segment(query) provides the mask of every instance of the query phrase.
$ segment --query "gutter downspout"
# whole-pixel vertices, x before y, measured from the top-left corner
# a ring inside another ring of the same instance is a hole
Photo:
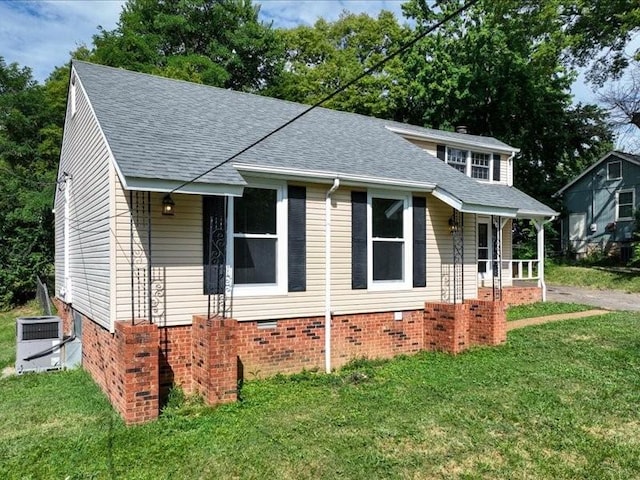
[[[506,179],[509,181],[507,181],[508,185],[512,186],[513,184],[514,172],[513,164],[513,160],[517,152],[513,151],[507,160],[508,168],[508,177],[510,173],[510,179]]]
[[[331,373],[331,321],[332,317],[331,308],[331,195],[336,191],[340,184],[340,180],[336,176],[331,187],[327,192],[325,199],[325,367],[326,373]]]

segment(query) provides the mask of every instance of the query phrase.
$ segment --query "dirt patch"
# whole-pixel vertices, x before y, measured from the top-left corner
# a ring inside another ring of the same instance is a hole
[[[584,318],[589,317],[608,314],[611,311],[603,310],[587,310],[589,311],[578,312],[537,317],[526,319],[509,322],[507,324],[507,331],[528,326],[537,325],[564,320]]]
[[[13,375],[15,375],[15,368],[11,366],[7,367],[5,367],[0,373],[0,379],[3,379]]]

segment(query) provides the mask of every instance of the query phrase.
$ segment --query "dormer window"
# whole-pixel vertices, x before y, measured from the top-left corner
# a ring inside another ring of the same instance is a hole
[[[463,173],[475,179],[481,180],[490,181],[492,168],[494,173],[493,177],[493,181],[500,181],[500,156],[497,154],[493,155],[489,153],[469,151],[452,147],[446,147],[446,163]]]
[[[489,180],[490,163],[491,159],[491,155],[486,153],[482,153],[472,152],[471,157],[471,177],[477,179],[485,180]]]
[[[469,151],[452,148],[447,148],[447,163],[463,173],[467,174],[467,162],[469,154]]]

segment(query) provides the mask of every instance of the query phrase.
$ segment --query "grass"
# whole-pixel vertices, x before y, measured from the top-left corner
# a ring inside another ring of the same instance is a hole
[[[241,402],[213,409],[175,395],[173,405],[155,423],[126,428],[87,374],[81,370],[0,379],[0,478],[136,479],[181,478],[375,479],[384,478],[511,479],[638,478],[640,474],[640,413],[640,314],[614,313],[592,319],[554,323],[510,332],[507,346],[473,349],[457,357],[429,352],[385,362],[361,361],[334,375],[308,373],[244,383]]]
[[[579,312],[590,310],[594,308],[590,306],[572,303],[550,302],[539,302],[531,304],[514,306],[507,309],[507,320],[512,321],[529,318],[539,317],[559,314]]]
[[[621,269],[613,267],[585,267],[561,265],[550,263],[545,265],[545,277],[548,284],[577,286],[586,287],[597,289],[610,289],[621,290],[630,293],[640,293],[640,272],[626,269]]]

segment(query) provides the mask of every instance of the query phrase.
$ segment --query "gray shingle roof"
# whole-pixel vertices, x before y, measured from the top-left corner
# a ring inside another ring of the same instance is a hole
[[[120,170],[125,177],[179,181],[188,181],[226,159],[304,110],[307,106],[291,102],[81,62],[74,60],[73,65],[94,109]],[[326,172],[389,179],[401,184],[410,182],[436,185],[465,204],[533,211],[543,215],[553,215],[552,210],[513,188],[479,183],[461,173],[389,130],[386,125],[421,130],[421,128],[323,108],[317,108],[236,159],[238,163],[255,166]],[[241,185],[247,183],[230,162],[205,176],[199,182],[212,184]],[[489,144],[508,146],[497,140],[480,137]],[[435,131],[442,134],[461,135],[450,132]]]

